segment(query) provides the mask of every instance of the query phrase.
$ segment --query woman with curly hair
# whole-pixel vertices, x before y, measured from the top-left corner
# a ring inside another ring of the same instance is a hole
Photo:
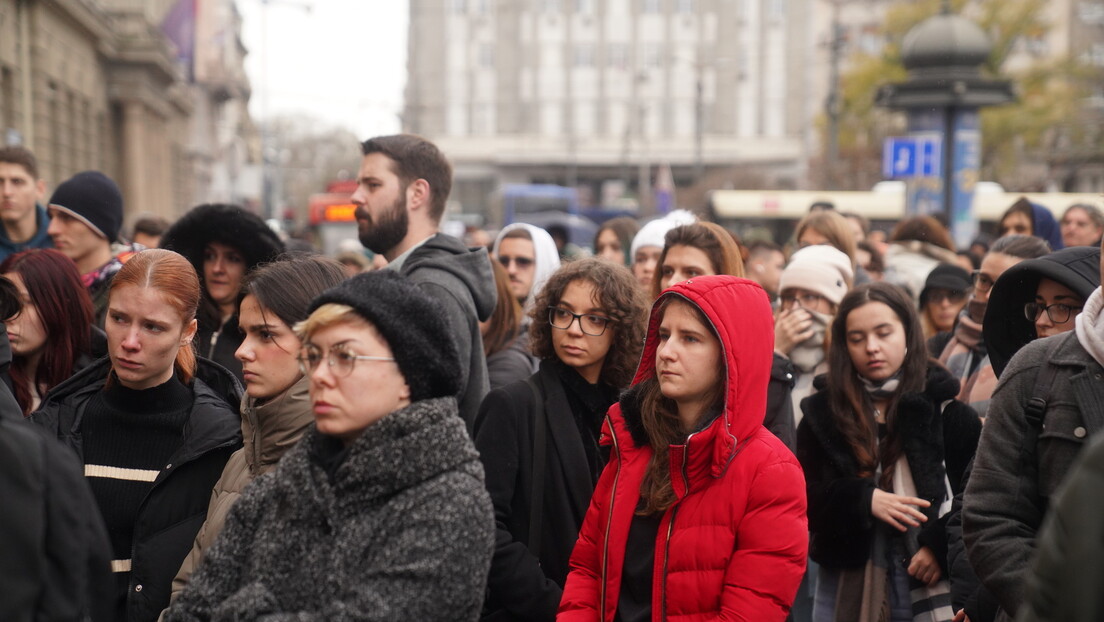
[[[643,341],[646,301],[629,271],[606,260],[587,258],[568,263],[552,275],[535,301],[531,314],[530,341],[533,353],[541,360],[538,372],[530,377],[490,392],[482,403],[475,427],[475,443],[485,467],[487,486],[494,504],[497,534],[483,619],[487,620],[554,620],[567,572],[568,560],[604,460],[598,441],[603,416],[629,382]]]

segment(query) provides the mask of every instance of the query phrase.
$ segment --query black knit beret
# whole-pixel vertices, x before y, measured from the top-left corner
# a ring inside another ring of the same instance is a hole
[[[76,218],[110,242],[115,242],[122,224],[124,211],[122,194],[115,182],[99,171],[85,171],[76,174],[67,180],[59,184],[48,202],[49,206],[63,211]]]
[[[310,313],[328,302],[347,305],[373,325],[387,342],[410,389],[412,401],[455,395],[462,389],[459,356],[443,307],[413,283],[391,270],[381,270],[357,275],[324,292],[311,302]]]
[[[242,254],[248,271],[255,269],[259,264],[271,261],[284,252],[285,246],[276,233],[258,216],[237,205],[229,204],[204,204],[192,208],[167,230],[161,240],[160,246],[184,255],[193,265],[202,279],[204,250],[209,243],[218,242],[235,249]]]

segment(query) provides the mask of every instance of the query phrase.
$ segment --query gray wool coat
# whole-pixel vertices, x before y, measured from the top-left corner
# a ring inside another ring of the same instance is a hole
[[[349,455],[331,478],[311,455],[325,438],[312,426],[300,443],[286,454],[275,470],[248,486],[227,517],[226,525],[184,592],[166,614],[166,622],[206,620],[265,621],[478,620],[494,545],[494,518],[481,463],[457,411],[454,397],[423,400],[394,412],[371,426],[351,445]]]
[[[1050,500],[1088,439],[1104,428],[1104,370],[1079,343],[1074,330],[1060,335],[1033,341],[1016,353],[1003,373],[991,401],[977,451],[973,471],[965,491],[962,518],[967,554],[978,578],[999,602],[1002,612],[997,619],[1008,620],[1018,613],[1024,594],[1024,584],[1037,535]],[[1024,408],[1035,393],[1035,384],[1053,340],[1062,340],[1049,360],[1058,367],[1052,386],[1041,432],[1029,429]],[[1039,435],[1033,453],[1023,453],[1026,434]]]

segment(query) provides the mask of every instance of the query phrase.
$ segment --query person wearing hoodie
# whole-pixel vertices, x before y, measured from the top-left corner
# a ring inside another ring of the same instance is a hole
[[[958,381],[927,355],[918,313],[902,289],[888,283],[875,283],[857,287],[844,297],[832,325],[828,375],[818,378],[819,391],[802,402],[804,416],[797,432],[797,454],[808,478],[810,556],[819,566],[813,616],[818,621],[861,622],[911,622],[915,619],[949,622],[952,617],[946,561],[945,518],[966,466],[973,456],[982,424],[974,411],[952,398],[958,392]]]
[[[201,296],[199,280],[187,259],[172,251],[155,249],[137,252],[112,278],[108,300],[107,335],[108,355],[52,389],[30,420],[66,444],[79,458],[110,537],[115,588],[110,594],[116,622],[153,622],[168,603],[172,581],[205,518],[211,489],[231,454],[242,445],[238,407],[241,400],[240,384],[226,369],[195,357],[191,344],[197,328],[195,316]]]
[[[245,447],[231,455],[212,492],[206,520],[197,534],[191,551],[173,580],[172,601],[177,598],[224,525],[227,513],[250,482],[273,469],[278,461],[299,439],[313,420],[309,395],[309,379],[301,373],[297,359],[302,345],[293,328],[296,323],[306,319],[311,301],[324,291],[341,283],[345,278],[342,264],[319,256],[286,257],[264,265],[246,277],[238,322],[244,338],[235,355],[242,363],[246,393],[241,402],[241,427]]]
[[[1065,248],[1060,226],[1049,209],[1041,205],[1030,202],[1026,197],[1021,197],[1010,206],[1004,213],[998,223],[998,238],[1003,236],[1016,234],[1025,235],[1032,235],[1048,242],[1052,250],[1056,251]]]
[[[402,134],[372,138],[361,143],[363,156],[357,178],[358,186],[352,196],[361,244],[374,253],[381,254],[389,262],[387,267],[408,278],[444,307],[459,355],[461,380],[458,394],[459,412],[471,433],[481,401],[489,390],[488,374],[479,322],[489,319],[497,303],[494,275],[486,248],[468,249],[460,240],[438,231],[451,187],[452,169],[448,161],[433,143],[415,135]]]
[[[1025,260],[1038,258],[1050,253],[1049,246],[1041,239],[1025,235],[1012,235],[997,239],[983,258],[981,268],[972,275],[973,286],[969,301],[960,313],[952,331],[937,335],[928,341],[930,352],[960,380],[961,389],[956,398],[972,407],[984,421],[989,401],[996,384],[996,376],[992,368],[982,334],[984,319],[995,283],[1005,271]]]
[[[808,540],[803,472],[791,452],[762,425],[770,371],[773,319],[767,294],[751,280],[719,275],[698,277],[673,285],[653,304],[643,354],[631,389],[608,411],[599,442],[612,453],[598,482],[573,552],[558,621],[633,621],[665,618],[700,619],[727,617],[768,622],[785,620],[804,571]]]
[[[919,296],[930,273],[940,263],[956,263],[957,259],[953,240],[948,230],[932,216],[917,216],[902,220],[892,231],[884,257],[885,269],[883,280],[905,288],[913,298],[915,304],[919,305]]]
[[[1014,354],[1031,341],[1073,330],[1075,318],[1082,310],[1087,298],[1100,283],[1099,265],[1100,249],[1096,247],[1075,247],[1051,253],[1045,256],[1020,262],[1004,271],[994,284],[985,313],[982,332],[994,372],[998,379]]]
[[[532,309],[533,301],[539,294],[548,278],[560,267],[560,257],[555,242],[547,231],[537,226],[525,223],[513,223],[503,228],[497,236],[493,246],[493,254],[507,271],[511,293],[521,305],[526,314]]]
[[[245,277],[260,264],[273,260],[284,251],[284,244],[270,227],[256,215],[236,205],[222,204],[204,204],[191,209],[162,236],[161,247],[178,252],[191,262],[203,285],[203,297],[197,317],[199,324],[195,345],[198,354],[224,366],[242,382],[241,362],[233,356],[244,336],[239,329],[237,313],[242,296],[242,283]]]
[[[962,525],[967,554],[978,579],[1001,607],[996,620],[1010,621],[1021,612],[1029,566],[1045,513],[1083,447],[1104,428],[1104,384],[1099,379],[1104,376],[1104,296],[1099,285],[1088,294],[1082,312],[1071,322],[1073,329],[1057,335],[1020,344],[1027,330],[1001,332],[990,339],[989,325],[1000,288],[1011,271],[1031,262],[1053,278],[1074,271],[1073,284],[1098,283],[1104,270],[1099,253],[1074,257],[1071,253],[1091,249],[1076,247],[1016,265],[998,279],[986,316],[985,334],[991,356],[998,345],[1010,360],[998,370],[1000,381],[993,395],[971,475],[963,498]],[[1091,278],[1085,272],[1095,260],[1098,272]]]

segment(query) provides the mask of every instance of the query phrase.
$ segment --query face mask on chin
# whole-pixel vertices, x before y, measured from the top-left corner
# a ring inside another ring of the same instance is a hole
[[[812,319],[811,328],[814,334],[794,347],[789,356],[790,360],[801,373],[806,374],[813,372],[826,358],[825,346],[827,328],[832,320],[833,316],[805,309]]]

